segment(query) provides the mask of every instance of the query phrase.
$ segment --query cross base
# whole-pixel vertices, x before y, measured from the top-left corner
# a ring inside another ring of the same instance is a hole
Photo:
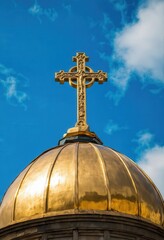
[[[67,143],[80,142],[90,142],[102,145],[103,144],[102,142],[94,132],[84,131],[79,131],[81,132],[67,133],[65,134],[62,139],[59,140],[58,145],[63,145]]]
[[[75,127],[70,128],[67,130],[67,134],[71,133],[72,135],[72,133],[83,132],[90,132],[89,126],[86,124],[82,126],[80,126],[77,124],[76,123]]]

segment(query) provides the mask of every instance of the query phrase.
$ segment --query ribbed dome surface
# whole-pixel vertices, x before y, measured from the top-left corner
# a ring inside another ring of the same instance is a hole
[[[87,213],[114,214],[135,217],[155,223],[153,224],[163,225],[164,214],[163,201],[161,196],[154,184],[152,182],[135,163],[125,156],[107,147],[91,143],[71,143],[51,149],[43,153],[30,164],[26,168],[16,179],[10,186],[3,199],[0,209],[0,228],[19,222],[21,222],[36,218],[66,214]]]

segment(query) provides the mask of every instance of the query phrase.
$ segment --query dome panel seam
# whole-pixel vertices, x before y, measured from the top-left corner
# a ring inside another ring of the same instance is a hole
[[[106,165],[101,153],[101,152],[93,143],[89,143],[94,149],[97,155],[98,155],[98,159],[100,160],[100,164],[102,168],[103,175],[104,181],[106,187],[107,195],[107,210],[111,210],[111,194],[109,189],[110,189],[109,187],[110,183],[109,185],[109,180],[106,169]]]
[[[75,192],[74,197],[74,203],[75,209],[79,209],[79,196],[78,192],[79,190],[78,177],[79,179],[78,172],[78,156],[79,146],[79,142],[77,142],[75,146],[75,179],[74,188]]]
[[[13,211],[12,221],[15,221],[15,216],[16,204],[18,196],[21,186],[22,186],[25,179],[28,173],[34,164],[38,159],[37,157],[31,164],[30,166],[27,170],[21,181],[16,193],[15,196],[14,202]]]
[[[63,149],[67,147],[69,145],[71,145],[71,143],[69,143],[67,144],[62,146],[62,147],[57,154],[53,162],[51,167],[50,168],[49,174],[47,174],[48,178],[47,176],[47,187],[44,189],[46,189],[45,194],[45,201],[44,212],[46,213],[48,209],[48,199],[50,184],[50,182],[53,170],[56,162],[59,156]]]

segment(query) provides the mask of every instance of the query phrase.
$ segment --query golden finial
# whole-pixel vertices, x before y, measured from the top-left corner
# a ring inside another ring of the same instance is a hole
[[[73,62],[77,62],[77,65],[71,68],[68,72],[64,72],[63,70],[57,73],[55,73],[55,80],[62,84],[64,84],[64,82],[69,82],[69,84],[73,87],[77,89],[77,121],[75,125],[76,126],[72,128],[67,131],[67,134],[74,134],[79,133],[84,134],[89,133],[89,127],[86,120],[86,88],[87,88],[91,87],[94,83],[95,82],[99,82],[97,83],[101,84],[105,81],[107,81],[107,73],[104,72],[100,70],[98,72],[94,72],[91,68],[85,65],[85,63],[90,59],[84,54],[86,53],[79,52],[73,58]]]

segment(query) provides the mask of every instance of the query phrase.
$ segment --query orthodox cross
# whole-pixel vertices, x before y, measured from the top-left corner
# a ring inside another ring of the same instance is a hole
[[[91,68],[85,65],[85,63],[90,59],[83,53],[79,52],[73,58],[73,62],[77,62],[77,66],[72,67],[67,73],[62,70],[57,73],[55,73],[55,80],[60,83],[64,85],[64,82],[69,82],[69,84],[73,87],[77,89],[77,122],[75,126],[75,127],[77,131],[87,131],[89,128],[86,121],[86,88],[88,88],[92,86],[94,82],[99,82],[97,83],[101,84],[105,81],[107,81],[107,73],[104,72],[100,70],[98,72],[94,72]]]

